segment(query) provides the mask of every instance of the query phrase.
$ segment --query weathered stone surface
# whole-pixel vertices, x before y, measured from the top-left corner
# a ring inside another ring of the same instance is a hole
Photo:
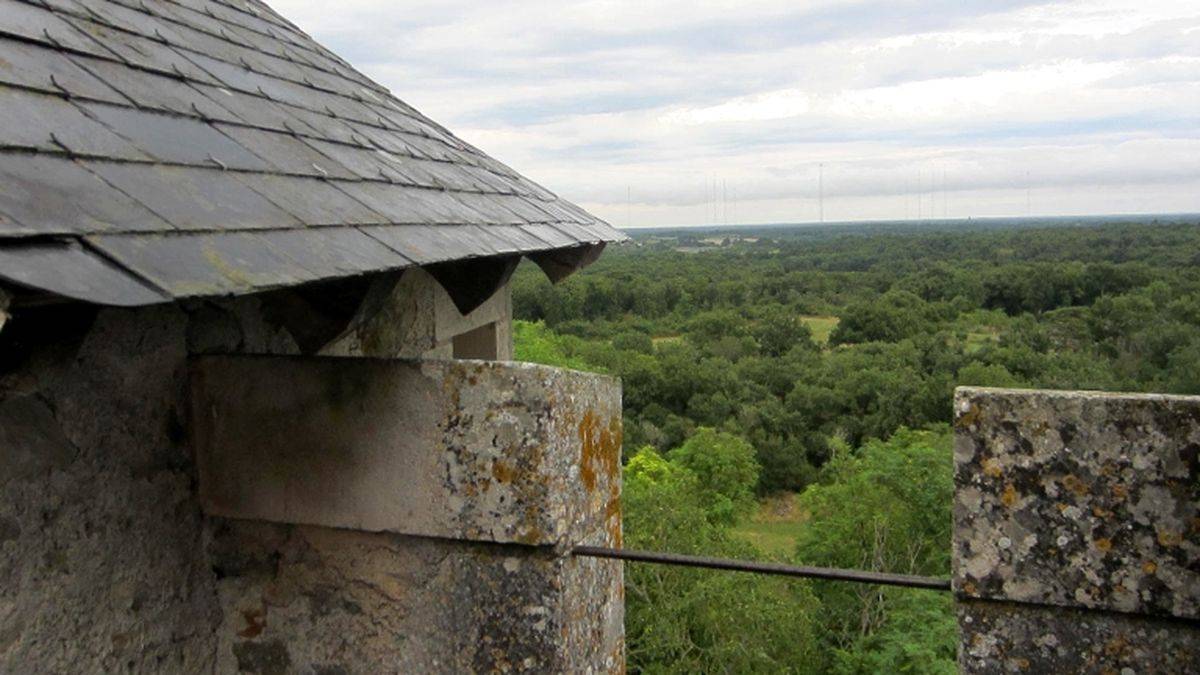
[[[612,378],[527,364],[449,361],[413,361],[303,357],[203,357],[193,366],[193,428],[202,502],[208,513],[227,517],[485,541],[549,545],[577,543],[599,530],[616,543],[620,538],[620,387]]]
[[[447,293],[428,272],[419,268],[409,268],[397,280],[381,278],[373,292],[384,297],[370,297],[364,304],[365,315],[357,318],[348,332],[321,350],[321,354],[341,356],[368,356],[390,358],[453,358],[453,337],[489,324],[496,325],[496,360],[511,360],[513,356],[511,325],[512,306],[510,285],[505,284],[494,296],[465,316],[460,313]]]
[[[247,521],[227,521],[213,533],[212,560],[222,575],[221,596],[225,619],[220,629],[219,671],[273,672],[274,664],[286,663],[290,672],[369,673],[450,673],[527,672],[550,673],[618,672],[623,668],[621,577],[619,563],[563,557],[546,547],[478,544],[308,526],[289,526]]]
[[[11,397],[0,401],[0,487],[11,480],[28,478],[67,465],[77,452],[58,424],[46,402],[33,395]]]
[[[576,672],[621,669],[620,564],[559,557],[549,548],[521,547],[547,573],[499,575],[513,566],[508,547],[469,546],[470,555],[458,553],[463,545],[448,541],[205,518],[200,508],[187,429],[188,353],[297,354],[297,341],[263,312],[259,297],[127,310],[75,308],[19,310],[0,334],[0,344],[34,322],[45,323],[44,338],[27,342],[0,377],[0,411],[6,474],[0,485],[0,673],[117,672],[211,673],[216,672],[433,672],[450,670],[448,657],[461,673],[489,663],[501,664],[508,646],[520,642],[528,625],[519,613],[506,637],[507,613],[544,581],[544,603],[520,605],[534,614],[556,601],[554,622],[567,615],[580,619],[530,668]],[[373,340],[336,351],[341,356],[391,356],[389,348],[424,354],[429,343],[407,345],[389,329],[388,317],[406,316],[390,296],[366,323],[376,329]],[[420,644],[436,625],[455,629],[454,619],[472,628],[481,648],[462,637],[447,658],[445,641]],[[609,531],[601,527],[587,543],[607,544]],[[402,623],[392,623],[392,610],[407,612]],[[394,626],[402,627],[407,640],[388,635]],[[393,603],[392,597],[411,597],[412,603]],[[230,534],[250,527],[249,536]]]
[[[8,311],[11,301],[11,296],[2,288],[0,288],[0,330],[2,330],[9,317]]]
[[[1195,623],[1160,618],[1054,607],[1044,607],[987,601],[964,601],[957,608],[962,644],[959,654],[959,671],[966,673],[1084,673],[1100,675],[1118,675],[1179,674],[1200,672],[1200,628]]]
[[[186,315],[174,307],[102,311],[85,336],[47,334],[18,369],[0,375],[0,426],[8,480],[0,488],[0,673],[211,672],[215,663],[215,632],[220,622],[215,580],[203,552],[203,519],[193,492],[190,459],[183,441]],[[8,466],[14,455],[27,459]],[[20,313],[13,322],[32,320]]]
[[[1195,618],[1200,614],[1200,397],[973,389],[956,392],[955,418],[954,590],[962,596]]]
[[[958,389],[955,399],[955,478],[953,588],[959,597],[960,669],[967,673],[1022,672],[1145,673],[1196,673],[1200,657],[1200,521],[1197,507],[1200,500],[1200,398],[1075,392]]]

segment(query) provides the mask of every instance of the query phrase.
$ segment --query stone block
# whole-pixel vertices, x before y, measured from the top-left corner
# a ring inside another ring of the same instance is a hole
[[[959,596],[1200,619],[1200,397],[963,388],[955,396],[955,476],[953,586]]]
[[[624,671],[622,569],[619,562],[558,555],[547,547],[473,543],[308,526],[287,526],[249,521],[226,521],[213,532],[211,560],[222,575],[220,598],[224,620],[218,631],[219,672],[379,673],[615,673]]]
[[[397,278],[389,277],[377,280],[348,332],[324,347],[320,353],[325,355],[400,358],[454,358],[453,341],[455,337],[489,324],[496,325],[495,360],[511,360],[513,352],[511,325],[512,315],[511,288],[506,283],[490,298],[466,315],[461,314],[448,294],[430,273],[420,268],[410,268]]]
[[[611,378],[524,364],[313,357],[227,357],[198,358],[192,365],[193,436],[203,510],[216,517],[208,555],[220,579],[219,670],[298,672],[619,672],[623,670],[623,581],[620,562],[565,555],[567,545],[620,545],[620,389]]]
[[[965,601],[956,609],[963,640],[959,654],[959,670],[964,673],[1094,673],[1098,675],[1140,675],[1196,672],[1200,659],[1200,631],[1194,623],[1172,619],[1085,610],[985,601]]]
[[[42,399],[26,395],[0,399],[0,488],[11,480],[29,478],[69,464],[76,454],[76,449],[62,431],[52,412]]]
[[[207,513],[225,517],[490,542],[559,546],[582,543],[620,545],[620,384],[612,378],[527,364],[484,362],[351,359],[330,357],[212,356],[197,359],[192,366],[192,426],[201,504]]]

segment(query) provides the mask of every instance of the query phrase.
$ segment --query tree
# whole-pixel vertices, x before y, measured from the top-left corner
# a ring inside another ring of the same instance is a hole
[[[874,632],[843,648],[835,649],[831,672],[840,674],[871,675],[878,673],[920,673],[924,675],[955,675],[958,671],[956,664],[957,638],[957,623],[954,616],[954,599],[945,593],[911,589],[890,588],[880,590],[881,604],[888,609]]]
[[[612,346],[619,351],[631,351],[643,354],[652,354],[654,350],[653,342],[650,336],[641,332],[630,331],[619,334],[612,339]]]
[[[1167,389],[1173,393],[1186,394],[1200,394],[1200,340],[1193,339],[1190,343],[1181,346],[1170,354],[1168,361],[1168,375]]]
[[[631,672],[660,673],[715,673],[748,672],[807,673],[820,671],[826,663],[817,632],[820,607],[806,582],[659,565],[633,565],[626,567],[626,638],[628,665]],[[698,477],[690,470],[650,449],[643,449],[630,460],[625,471],[623,502],[626,545],[633,548],[748,558],[756,556],[755,549],[730,537],[727,525],[711,522]]]
[[[856,343],[878,341],[895,342],[926,330],[934,318],[930,313],[928,303],[912,293],[905,291],[890,291],[877,299],[853,303],[844,310],[838,325],[830,336],[830,343],[835,344]]]
[[[957,384],[965,386],[1010,387],[1021,386],[1022,382],[1003,366],[998,364],[971,363],[959,370]]]
[[[812,331],[793,311],[781,306],[772,306],[759,320],[752,333],[759,344],[759,352],[770,357],[780,357],[799,344],[812,349]]]
[[[949,427],[931,433],[902,429],[886,442],[873,441],[851,453],[839,453],[823,469],[820,483],[809,487],[799,498],[800,506],[810,515],[797,538],[796,555],[800,564],[854,568],[888,572],[945,576],[949,574],[951,513],[953,489]],[[869,586],[824,583],[813,585],[826,611],[829,643],[846,653],[861,652],[887,628],[895,596]],[[915,633],[904,638],[924,644],[921,649],[953,664],[954,649],[945,649],[945,635]],[[891,663],[884,670],[896,673],[898,664]],[[942,619],[953,621],[949,605]],[[850,660],[861,662],[861,655]]]
[[[698,495],[712,522],[730,524],[751,511],[755,505],[755,493],[760,469],[755,457],[754,448],[742,438],[709,428],[699,428],[682,446],[671,451],[668,456],[674,462],[696,475]]]

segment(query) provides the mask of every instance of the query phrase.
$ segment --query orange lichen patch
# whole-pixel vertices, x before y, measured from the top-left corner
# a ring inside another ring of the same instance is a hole
[[[983,459],[983,472],[989,477],[994,478],[998,478],[1002,475],[1003,471],[998,462],[991,458]]]
[[[1031,664],[1029,660],[1025,658],[1018,658],[1015,663],[1019,669],[1024,670],[1028,670]]]
[[[259,636],[265,628],[266,624],[266,611],[264,606],[263,608],[246,610],[242,612],[243,617],[247,624],[247,627],[237,633],[240,637],[247,638],[253,638]]]
[[[1100,518],[1109,519],[1115,514],[1111,511],[1106,510],[1098,506],[1093,506],[1092,511],[1094,516]]]
[[[1182,538],[1179,533],[1159,528],[1157,531],[1157,540],[1160,545],[1169,547],[1178,546]]]
[[[971,595],[975,594],[977,590],[976,585],[972,582],[965,582],[962,587],[964,592]]]
[[[1004,506],[1010,508],[1015,504],[1018,498],[1018,495],[1013,485],[1010,483],[1006,485],[1001,497],[1001,500]]]
[[[1155,574],[1157,570],[1157,564],[1153,561],[1146,561],[1141,565],[1142,572],[1149,575],[1151,574]]]
[[[955,422],[956,427],[966,428],[974,425],[978,420],[981,413],[978,406],[971,404],[968,409],[959,415]]]
[[[619,491],[615,490],[615,483],[611,493],[610,498],[605,507],[605,522],[610,545],[619,548],[623,545],[622,517],[621,502],[619,496]]]
[[[1112,543],[1111,539],[1107,538],[1099,538],[1094,541],[1094,547],[1103,552],[1109,552],[1112,548]]]
[[[494,461],[492,467],[492,475],[498,483],[505,484],[511,483],[516,476],[516,470],[506,462],[502,461]]]
[[[1124,485],[1120,484],[1114,484],[1111,488],[1112,495],[1118,499],[1125,499],[1128,493],[1127,489]]]
[[[585,487],[590,491],[596,489],[598,476],[602,475],[611,483],[615,483],[619,471],[622,436],[619,418],[610,419],[606,426],[593,410],[587,410],[579,424],[578,430],[581,444],[580,475]]]
[[[588,409],[579,424],[578,431],[581,443],[580,472],[581,479],[588,490],[594,489],[596,481],[596,474],[594,466],[596,452],[598,423],[593,412]]]
[[[1088,494],[1089,491],[1087,485],[1077,477],[1072,474],[1069,474],[1062,479],[1063,486],[1077,495],[1082,496]]]
[[[1120,656],[1129,650],[1129,643],[1122,637],[1116,637],[1106,643],[1104,647],[1105,654],[1111,657]]]

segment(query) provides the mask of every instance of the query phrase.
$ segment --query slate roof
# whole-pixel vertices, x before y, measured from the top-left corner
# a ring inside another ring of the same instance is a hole
[[[261,2],[249,0],[0,0],[0,278],[25,286],[102,304],[142,305],[192,296],[227,295],[451,260],[599,247],[625,235],[462,141],[361,74]],[[585,262],[595,256],[579,255],[568,259]]]

